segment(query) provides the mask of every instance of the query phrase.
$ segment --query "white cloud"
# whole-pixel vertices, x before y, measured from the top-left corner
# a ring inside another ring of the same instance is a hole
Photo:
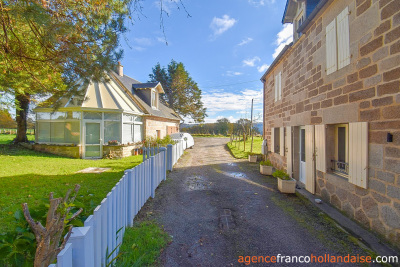
[[[249,3],[255,6],[264,6],[266,4],[274,4],[275,2],[275,0],[248,0]]]
[[[138,46],[134,46],[132,47],[135,51],[136,50],[140,52],[145,50],[145,48]]]
[[[262,73],[266,71],[269,67],[271,65],[266,64],[262,64],[264,65],[257,67],[258,72]]]
[[[243,73],[240,72],[228,71],[226,72],[226,76],[232,77],[235,76],[239,76],[243,74]]]
[[[246,89],[238,93],[228,92],[221,90],[211,93],[203,93],[202,98],[204,105],[207,109],[207,112],[234,111],[238,112],[243,111],[249,108],[251,104],[251,100],[254,99],[254,105],[262,105],[263,99],[263,93],[262,89],[258,90]]]
[[[144,37],[140,38],[135,38],[133,39],[135,43],[139,45],[140,46],[149,46],[153,45],[153,41],[149,38]]]
[[[215,37],[219,35],[220,35],[235,25],[237,21],[233,18],[231,18],[227,15],[223,15],[222,18],[220,18],[214,17],[210,25],[210,27],[213,31],[214,38]]]
[[[272,54],[273,58],[276,58],[286,45],[290,44],[293,40],[293,25],[291,24],[285,24],[282,29],[277,35],[277,39],[276,39],[275,43],[277,46],[274,53]]]
[[[257,56],[254,57],[249,59],[247,59],[243,60],[243,65],[246,66],[254,67],[256,62],[260,61],[261,59]]]
[[[242,46],[247,44],[253,41],[253,39],[248,37],[248,38],[245,39],[241,41],[238,45],[238,46]]]
[[[223,116],[218,116],[215,118],[210,118],[206,117],[205,120],[206,123],[214,123],[218,120],[223,118],[227,118],[229,121],[233,123],[237,121],[238,119],[239,121],[239,118],[235,118],[232,116],[227,117]]]
[[[154,6],[160,9],[162,8],[164,12],[166,12],[168,15],[171,14],[172,10],[174,7],[178,9],[179,9],[179,0],[158,0],[154,2]]]

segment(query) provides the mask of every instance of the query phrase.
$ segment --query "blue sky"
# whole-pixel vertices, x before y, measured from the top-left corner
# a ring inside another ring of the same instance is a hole
[[[202,99],[207,109],[208,116],[205,122],[213,122],[222,117],[228,118],[233,122],[241,118],[250,118],[251,98],[255,100],[255,114],[262,114],[262,85],[260,78],[282,48],[291,41],[292,31],[291,25],[282,25],[281,21],[286,1],[280,0],[229,0],[207,1],[181,0],[188,13],[184,10],[179,0],[163,0],[163,7],[168,14],[163,16],[165,37],[160,26],[160,2],[156,0],[146,0],[141,3],[142,7],[142,14],[133,17],[135,23],[127,25],[129,30],[121,39],[121,46],[124,50],[124,57],[121,62],[124,67],[124,73],[142,82],[147,81],[154,65],[159,62],[162,66],[167,66],[171,59],[183,63],[193,79],[197,82],[202,92]]]

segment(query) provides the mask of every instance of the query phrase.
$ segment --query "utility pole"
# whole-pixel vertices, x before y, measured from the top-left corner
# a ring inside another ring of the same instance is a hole
[[[252,140],[251,143],[251,148],[250,152],[252,153],[253,147],[253,128],[252,130],[253,124],[253,100],[255,99],[252,99],[251,110],[251,119],[250,132]]]

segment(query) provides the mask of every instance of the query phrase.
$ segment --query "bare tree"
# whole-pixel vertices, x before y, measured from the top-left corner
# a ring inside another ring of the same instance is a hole
[[[49,198],[50,206],[47,214],[46,227],[45,227],[38,221],[35,222],[31,216],[29,210],[27,203],[22,204],[24,216],[36,237],[37,246],[34,263],[34,267],[47,267],[56,259],[57,255],[65,246],[72,232],[72,226],[70,226],[67,234],[60,246],[60,243],[62,235],[67,224],[77,217],[82,212],[82,208],[80,209],[70,217],[68,217],[74,201],[80,188],[80,185],[75,185],[74,191],[74,195],[70,196],[71,192],[71,188],[66,194],[65,198],[54,198],[52,192],[50,193]]]

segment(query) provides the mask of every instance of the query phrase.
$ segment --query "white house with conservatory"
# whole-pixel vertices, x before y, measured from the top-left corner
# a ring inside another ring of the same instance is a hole
[[[83,158],[100,158],[107,155],[112,151],[117,151],[119,156],[130,156],[136,148],[140,147],[140,143],[146,137],[163,138],[167,135],[178,132],[181,119],[179,115],[160,101],[158,95],[164,93],[161,83],[142,83],[128,76],[123,74],[123,67],[119,63],[117,73],[113,72],[108,73],[108,81],[95,83],[91,82],[76,95],[70,98],[61,99],[61,106],[56,110],[51,106],[41,106],[34,109],[36,116],[36,143],[33,147],[37,150],[68,156]]]

